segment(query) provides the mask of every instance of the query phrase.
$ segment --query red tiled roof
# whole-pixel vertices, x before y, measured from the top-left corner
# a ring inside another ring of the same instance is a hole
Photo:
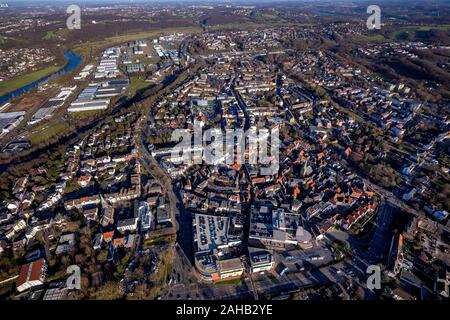
[[[104,232],[103,235],[103,239],[104,241],[108,241],[111,240],[114,234],[114,231],[110,231],[108,232]]]
[[[31,262],[21,266],[20,272],[16,285],[18,287],[29,281],[35,281],[40,279],[41,277],[43,267],[45,263],[45,261],[42,257],[41,259]]]
[[[115,238],[113,242],[114,242],[114,248],[116,248],[124,246],[124,244],[125,238],[121,237],[122,238]]]

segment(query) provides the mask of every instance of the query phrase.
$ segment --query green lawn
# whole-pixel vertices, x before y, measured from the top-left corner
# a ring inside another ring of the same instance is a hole
[[[147,38],[175,33],[192,33],[201,32],[201,27],[183,27],[179,28],[167,28],[141,32],[125,34],[106,38],[103,40],[89,42],[81,44],[77,46],[72,51],[80,55],[85,56],[89,53],[91,48],[94,50],[97,49],[108,48],[106,47],[111,46],[129,41],[138,40]]]
[[[244,21],[246,22],[232,23],[227,23],[208,26],[208,30],[213,31],[226,30],[247,29],[255,29],[265,27],[267,26],[267,24],[259,23],[251,21]]]
[[[87,118],[97,118],[104,114],[105,110],[88,110],[90,111],[71,112],[69,112],[70,121],[71,120],[75,120],[77,121],[84,120]],[[113,104],[110,105],[110,106],[111,107]]]
[[[433,29],[446,31],[450,30],[450,25],[446,24],[445,24],[440,25],[418,26],[408,26],[402,27],[397,30],[391,34],[391,37],[395,39],[400,39],[404,36],[408,34],[413,38],[414,38],[417,32],[427,32]]]
[[[129,89],[132,94],[134,94],[138,91],[145,88],[149,87],[152,84],[150,83],[145,81],[145,77],[131,77],[130,89]]]
[[[32,144],[38,144],[42,142],[44,142],[59,134],[63,132],[67,129],[68,126],[66,122],[57,121],[53,121],[49,123],[48,122],[44,123],[34,130],[32,131],[36,132],[30,136],[29,139]]]
[[[383,35],[379,34],[373,34],[369,35],[360,35],[356,36],[357,41],[358,40],[361,40],[369,42],[380,42],[385,41],[385,37]]]
[[[333,103],[333,106],[339,111],[346,114],[348,116],[352,119],[358,122],[365,122],[365,120],[359,115],[354,112],[348,108],[343,107],[336,103]]]
[[[238,279],[233,279],[221,281],[213,283],[212,285],[237,285],[241,283],[242,282],[241,278],[236,278]]]
[[[276,20],[264,21],[244,21],[236,23],[228,23],[213,25],[209,25],[208,28],[209,31],[232,30],[243,29],[252,29],[265,28],[269,26],[275,27],[278,26],[288,26],[305,27],[309,27],[313,24],[307,23],[296,23],[290,22],[280,19],[274,19]]]
[[[38,80],[56,71],[62,67],[56,66],[49,66],[49,67],[33,72],[21,75],[18,76],[11,80],[3,82],[0,82],[0,95],[2,95],[15,90],[37,80]]]
[[[57,40],[58,38],[58,37],[56,33],[52,31],[48,31],[44,37],[41,39],[46,40]]]

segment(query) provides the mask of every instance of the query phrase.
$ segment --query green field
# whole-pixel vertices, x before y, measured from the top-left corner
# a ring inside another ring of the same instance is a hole
[[[24,86],[30,83],[40,79],[56,71],[62,67],[56,66],[49,66],[49,67],[33,72],[21,75],[18,76],[11,80],[3,82],[0,82],[0,95],[2,95],[15,90]]]
[[[72,120],[77,120],[75,121],[83,120],[87,118],[97,118],[103,115],[105,111],[103,110],[88,110],[90,111],[73,112],[69,112],[69,119]]]
[[[243,281],[239,278],[235,279],[226,280],[222,281],[213,283],[212,285],[237,285],[241,283]]]
[[[46,40],[57,40],[58,38],[58,37],[56,33],[52,31],[48,31],[44,37],[41,39]]]
[[[355,37],[358,40],[362,40],[368,42],[381,42],[386,40],[384,36],[380,34],[375,34],[371,35],[359,35]]]
[[[130,78],[131,82],[130,85],[130,89],[129,89],[132,94],[134,94],[138,91],[140,90],[148,87],[151,86],[151,83],[145,81],[145,77],[132,77]]]
[[[309,27],[312,25],[308,23],[294,23],[277,19],[279,20],[272,20],[264,22],[246,21],[235,23],[227,23],[208,26],[208,30],[211,31],[229,30],[248,29],[248,30],[252,29],[265,28],[269,26],[275,27],[278,26],[290,26],[305,27]]]
[[[208,26],[208,30],[211,31],[227,30],[248,29],[255,29],[260,28],[266,26],[265,24],[258,23],[251,21],[246,22],[232,23],[227,23]]]
[[[450,29],[450,25],[446,24],[442,24],[444,25],[438,25],[420,26],[411,26],[401,27],[398,31],[398,32],[405,31],[413,32],[418,31],[428,31],[432,29],[443,30],[448,30]]]
[[[446,24],[441,25],[419,26],[408,26],[402,27],[397,30],[390,35],[393,39],[401,39],[407,34],[412,35],[410,36],[415,37],[416,33],[425,32],[427,32],[433,29],[446,31],[450,30],[450,25]]]
[[[36,132],[29,136],[29,139],[32,144],[38,144],[49,140],[55,136],[59,134],[64,132],[68,127],[68,123],[61,121],[53,121],[45,123],[44,123],[33,130]]]
[[[138,40],[148,38],[155,36],[165,35],[175,33],[194,33],[201,32],[201,27],[183,27],[179,28],[170,28],[160,29],[149,31],[144,31],[135,33],[131,33],[105,38],[104,40],[94,41],[89,42],[76,46],[72,51],[82,56],[86,56],[92,48],[92,50],[107,48],[109,46],[120,44],[125,42],[130,41]]]

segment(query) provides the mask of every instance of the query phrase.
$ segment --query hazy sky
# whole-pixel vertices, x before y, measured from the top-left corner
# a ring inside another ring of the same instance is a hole
[[[410,5],[414,3],[419,3],[436,4],[443,3],[450,4],[450,0],[0,0],[0,3],[14,4],[14,3],[23,5],[28,3],[33,4],[40,4],[49,5],[57,3],[86,4],[111,4],[144,3],[162,3],[166,2],[171,3],[208,3],[212,4],[217,3],[217,4],[232,3],[252,4],[286,2],[305,2],[332,3],[336,4],[343,3],[368,3],[381,5],[385,3],[392,4],[404,3]]]

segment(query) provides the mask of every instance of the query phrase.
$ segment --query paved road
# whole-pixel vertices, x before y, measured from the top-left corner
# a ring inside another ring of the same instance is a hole
[[[390,227],[394,219],[394,209],[390,202],[386,202],[382,199],[378,212],[374,235],[373,236],[368,247],[368,250],[360,253],[360,256],[362,256],[367,260],[369,264],[374,264],[379,262],[383,262],[387,257],[391,243],[393,235]]]
[[[344,158],[341,163],[345,167],[353,172],[362,180],[363,180],[366,185],[377,194],[382,197],[385,201],[399,208],[408,213],[410,213],[416,216],[422,215],[416,210],[410,206],[400,199],[390,191],[371,182],[371,181],[360,174],[357,169],[351,166]]]
[[[15,275],[17,276],[14,276],[10,278],[6,279],[2,281],[0,281],[0,285],[7,283],[16,279],[20,276],[19,275]]]
[[[324,286],[328,284],[339,283],[345,280],[347,276],[343,273],[337,275],[336,271],[345,267],[344,263],[340,262],[332,266],[328,266],[314,271],[309,272],[291,273],[285,276],[277,277],[267,274],[253,275],[256,288],[259,296],[263,296],[283,292],[291,292],[296,291],[314,286]],[[212,285],[206,285],[198,284],[194,285],[184,284],[177,284],[173,285],[168,293],[161,298],[172,300],[185,299],[239,299],[254,300],[253,289],[249,278],[247,278],[240,284],[226,285],[222,284]]]
[[[394,235],[391,231],[391,225],[394,219],[395,211],[395,207],[393,204],[382,199],[379,208],[373,231],[372,231],[368,240],[356,239],[343,232],[339,231],[330,232],[327,236],[330,240],[338,239],[347,243],[353,249],[352,260],[347,267],[349,269],[358,277],[357,283],[364,288],[368,276],[366,271],[368,266],[381,263],[385,266],[389,257],[389,253]],[[366,297],[370,299],[370,298],[374,297],[374,293],[369,290],[365,290]]]
[[[372,183],[353,168],[351,169],[365,182],[367,186],[383,198],[377,218],[376,228],[367,251],[354,253],[354,260],[351,267],[357,271],[360,277],[364,279],[367,266],[376,263],[385,258],[391,242],[389,227],[393,217],[393,206],[415,215],[420,215],[417,211],[399,199],[391,192]],[[174,264],[176,279],[180,274],[180,280],[171,285],[163,299],[206,299],[210,298],[221,299],[236,298],[240,299],[244,297],[253,298],[252,287],[249,279],[243,281],[242,285],[206,285],[191,283],[188,278],[192,275],[192,266],[183,262],[183,257],[177,257]],[[140,152],[142,163],[147,170],[157,179],[161,182],[164,190],[168,196],[172,217],[178,233],[178,240],[184,252],[191,256],[192,240],[192,222],[190,217],[184,210],[173,183],[171,179],[149,152],[143,142],[144,133],[142,133],[137,142]],[[255,276],[255,286],[259,294],[265,294],[273,292],[286,292],[317,285],[323,285],[329,283],[339,283],[344,277],[333,272],[331,268],[348,268],[349,263],[342,263],[334,266],[326,267],[310,272],[303,272],[291,273],[286,276],[280,277]],[[233,93],[245,115],[247,129],[249,125],[249,116],[247,112],[245,102],[238,92],[232,88]],[[345,160],[343,165],[352,168]]]
[[[146,134],[144,128],[145,121],[147,120],[147,115],[145,115],[139,120],[138,131],[137,129],[138,135],[136,138],[136,144],[138,147],[142,164],[152,176],[160,182],[168,199],[170,208],[171,218],[177,232],[177,241],[182,248],[187,257],[193,257],[193,244],[192,221],[190,214],[185,211],[178,191],[171,178],[163,168],[159,164],[155,158],[149,152],[145,143]],[[175,83],[182,75],[191,73],[187,70],[183,70],[179,75],[168,82],[164,82],[161,89],[169,87]],[[150,114],[151,109],[147,110]],[[194,70],[198,65],[196,67],[192,67]]]

